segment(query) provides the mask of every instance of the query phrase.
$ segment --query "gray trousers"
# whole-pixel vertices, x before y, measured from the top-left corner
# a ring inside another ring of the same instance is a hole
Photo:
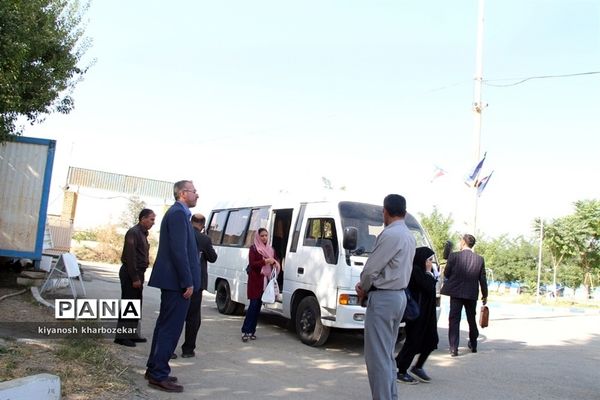
[[[364,352],[368,376],[373,400],[397,400],[398,396],[396,380],[396,365],[394,353],[399,328],[406,304],[406,297],[404,291],[378,290],[369,293],[368,303],[365,317],[364,340]]]

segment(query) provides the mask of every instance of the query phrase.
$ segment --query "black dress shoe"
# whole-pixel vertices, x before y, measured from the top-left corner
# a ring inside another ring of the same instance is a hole
[[[142,337],[135,337],[137,338],[132,338],[131,340],[136,343],[146,343],[147,341],[147,339]]]
[[[162,381],[157,381],[149,377],[148,382],[150,387],[167,392],[183,392],[183,386],[172,382],[167,379],[166,379]]]
[[[136,347],[136,343],[130,339],[114,339],[114,343],[125,346],[130,347]]]
[[[174,376],[169,376],[168,375],[167,380],[174,383],[178,381],[178,378]],[[151,379],[149,373],[149,371],[146,371],[144,375],[144,377],[146,380],[150,380]]]
[[[457,357],[458,355],[458,350],[454,349],[451,349],[450,351],[450,355],[453,357]]]
[[[473,353],[477,353],[477,348],[476,346],[472,346],[472,344],[470,340],[468,343],[468,347],[471,351]]]
[[[195,357],[195,352],[191,351],[193,352],[182,352],[182,353],[181,357],[184,358],[190,358]]]

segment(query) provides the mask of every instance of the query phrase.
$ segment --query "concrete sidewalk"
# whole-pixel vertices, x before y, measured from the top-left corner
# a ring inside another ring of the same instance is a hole
[[[170,362],[173,373],[185,387],[183,394],[166,393],[149,388],[143,377],[151,343],[142,343],[133,348],[120,346],[105,338],[107,345],[114,347],[129,369],[124,373],[133,384],[132,393],[122,397],[126,399],[231,399],[262,400],[266,398],[350,400],[370,398],[364,358],[362,333],[334,329],[326,346],[318,348],[303,345],[293,332],[286,328],[287,321],[268,313],[260,314],[256,341],[241,343],[239,331],[244,317],[218,314],[213,296],[205,292],[202,308],[202,326],[199,333],[195,358],[177,359]],[[407,400],[436,400],[441,397],[449,400],[506,399],[525,400],[539,397],[549,400],[569,398],[597,398],[598,390],[596,365],[600,347],[600,314],[592,309],[589,316],[564,308],[491,302],[490,327],[480,330],[479,353],[471,354],[466,348],[466,318],[461,322],[461,337],[463,341],[459,357],[451,358],[447,351],[447,297],[443,296],[442,312],[438,323],[440,343],[427,362],[427,370],[434,380],[429,384],[410,386],[400,384],[401,398]],[[92,264],[83,266],[88,298],[120,298],[120,289],[117,265]],[[150,340],[159,308],[160,290],[144,287],[142,335]],[[561,379],[575,370],[579,372],[565,381]],[[458,383],[469,381],[469,389]],[[175,351],[180,354],[180,343]]]
[[[147,359],[149,354],[153,331],[160,306],[160,289],[146,286],[152,269],[147,270],[143,294],[142,322],[140,322],[141,336],[147,338],[148,342],[144,343],[137,343],[135,347],[127,347],[115,344],[112,338],[106,339],[107,345],[113,346],[119,350],[119,356],[129,368],[127,374],[136,387],[133,393],[127,398],[134,399],[170,399],[175,395],[179,399],[193,398],[189,393],[177,394],[163,392],[150,388],[144,378]],[[86,278],[84,282],[88,299],[119,299],[121,295],[120,281],[118,276],[120,265],[96,263],[83,263],[82,269]],[[177,376],[188,392],[190,383],[197,380],[199,364],[198,358],[186,359],[179,358],[171,361],[172,375]],[[204,291],[203,302],[203,319],[206,314],[205,308],[210,307],[214,308],[214,296]],[[176,354],[181,355],[182,337],[176,349]]]
[[[134,348],[122,346],[113,343],[113,338],[100,339],[110,346],[114,346],[118,351],[119,357],[130,368],[125,372],[136,387],[126,399],[161,399],[162,397],[155,397],[152,393],[162,393],[149,388],[143,376],[148,355],[154,327],[160,304],[160,290],[145,286],[143,303],[141,329],[141,336],[148,339],[148,343],[139,343]],[[120,299],[121,295],[120,281],[118,276],[120,265],[97,263],[84,263],[81,268],[86,294],[85,299]],[[48,306],[54,306],[53,299],[57,297],[57,293],[66,295],[59,297],[72,298],[69,288],[62,288],[55,292],[45,292],[38,301],[43,302]],[[146,277],[146,284],[149,277],[150,269]],[[78,296],[83,294],[78,290]]]

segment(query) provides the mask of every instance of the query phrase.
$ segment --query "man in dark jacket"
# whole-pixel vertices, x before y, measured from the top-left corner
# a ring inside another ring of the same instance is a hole
[[[141,306],[144,278],[145,272],[149,264],[149,246],[148,239],[149,229],[154,225],[156,214],[150,209],[145,208],[139,214],[138,219],[138,223],[127,231],[124,240],[124,244],[121,258],[122,264],[119,273],[121,285],[121,299],[139,299]],[[119,319],[117,324],[118,332],[123,329],[130,330],[135,330],[136,333],[132,335],[123,333],[117,333],[114,342],[120,345],[131,347],[135,347],[137,343],[143,343],[148,340],[140,336],[140,329],[139,320],[131,319]]]
[[[196,338],[201,324],[201,314],[202,292],[207,289],[207,282],[208,278],[207,267],[207,262],[214,263],[217,259],[217,255],[212,245],[211,240],[204,232],[206,218],[200,213],[192,215],[191,222],[194,229],[195,238],[199,254],[200,263],[201,283],[200,290],[196,292],[192,295],[189,309],[186,317],[185,328],[185,340],[182,346],[182,358],[195,357]]]
[[[488,292],[484,258],[474,253],[472,249],[475,244],[476,240],[471,234],[465,234],[462,238],[460,244],[461,251],[450,253],[444,272],[445,281],[441,290],[441,294],[450,296],[449,327],[448,331],[449,339],[450,353],[453,357],[458,356],[459,337],[462,308],[464,306],[469,328],[469,338],[468,347],[473,353],[477,353],[477,340],[479,333],[476,321],[476,307],[480,286],[482,294],[482,303],[486,305]]]

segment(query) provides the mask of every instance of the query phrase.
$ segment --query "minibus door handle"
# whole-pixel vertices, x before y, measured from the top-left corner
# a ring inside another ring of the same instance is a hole
[[[303,267],[299,267],[297,270],[298,274],[302,274],[304,273],[304,269]]]

